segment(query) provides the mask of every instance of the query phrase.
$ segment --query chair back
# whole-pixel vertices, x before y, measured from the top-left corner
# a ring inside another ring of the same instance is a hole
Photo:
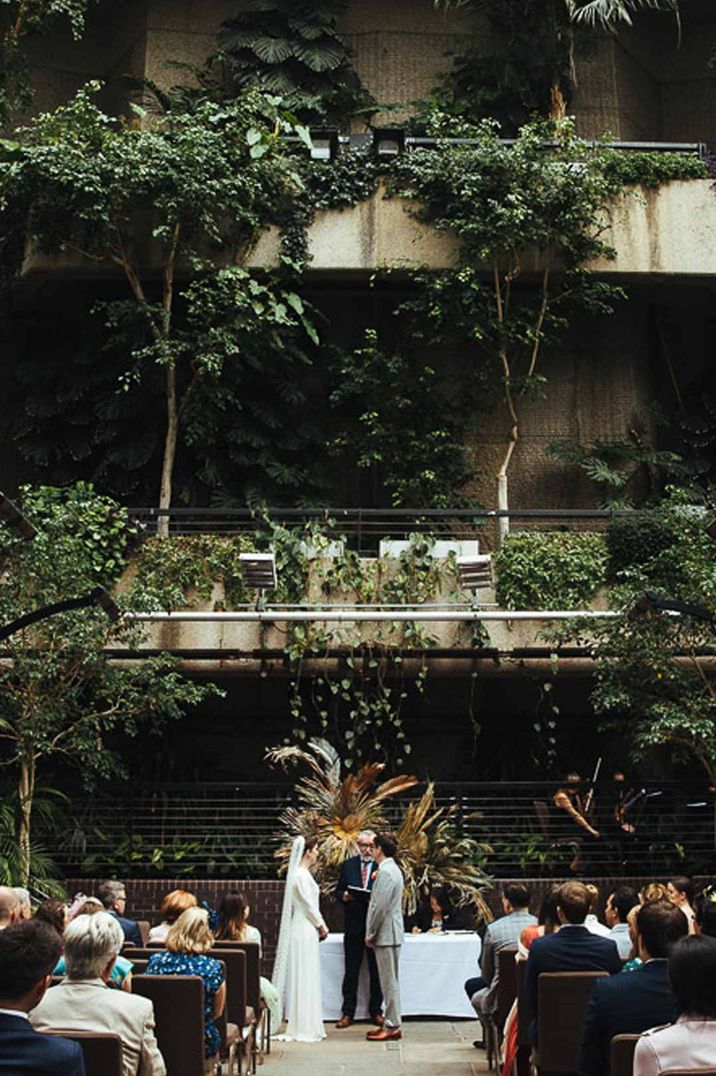
[[[610,1050],[610,1067],[609,1072],[610,1076],[632,1076],[634,1052],[640,1036],[636,1034],[619,1034],[611,1039]]]
[[[253,1008],[257,1015],[260,1007],[260,975],[261,949],[259,944],[255,942],[237,941],[229,941],[219,940],[211,951],[212,955],[223,956],[223,951],[239,950],[244,952],[246,956],[246,1003]]]
[[[137,922],[139,927],[142,940],[142,945],[146,947],[150,929],[150,925],[149,921],[145,920],[138,920]]]
[[[205,1063],[204,1052],[204,982],[199,976],[139,975],[133,978],[133,993],[150,999],[154,1006],[157,1042],[165,1062],[169,1076],[203,1076]]]
[[[529,1032],[530,1016],[529,1008],[524,997],[524,984],[526,972],[527,962],[523,961],[515,964],[516,975],[518,1006],[518,1026],[517,1037],[519,1046],[529,1049],[531,1045]]]
[[[48,1032],[56,1036],[77,1041],[82,1051],[86,1076],[122,1076],[122,1040],[118,1034],[86,1031],[58,1032]]]
[[[518,950],[514,948],[505,948],[498,950],[497,954],[498,966],[497,1005],[496,1017],[499,1027],[503,1025],[517,996],[517,966],[516,957]]]
[[[246,953],[240,949],[232,949],[220,950],[212,948],[210,955],[221,961],[225,966],[226,996],[226,1018],[228,1022],[235,1024],[241,1029],[248,1024],[246,1009],[247,1003],[247,960]]]
[[[538,1048],[540,1070],[551,1073],[573,1073],[577,1071],[582,1029],[588,1003],[595,981],[608,974],[604,971],[540,973],[538,980]]]
[[[146,959],[136,959],[132,961],[133,966],[131,972],[133,976],[144,974],[146,971],[148,960]]]

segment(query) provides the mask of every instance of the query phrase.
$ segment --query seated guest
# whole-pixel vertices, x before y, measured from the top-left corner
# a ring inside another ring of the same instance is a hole
[[[650,903],[639,908],[636,918],[637,948],[643,965],[629,975],[617,975],[596,982],[589,1003],[583,1028],[579,1071],[582,1076],[601,1076],[609,1070],[609,1051],[611,1039],[618,1034],[638,1034],[657,1023],[666,1023],[672,1019],[674,1004],[668,977],[667,958],[674,943],[688,934],[688,924],[684,914],[669,901]]]
[[[611,938],[611,932],[609,927],[601,923],[598,918],[596,912],[599,901],[599,892],[596,886],[587,883],[586,888],[590,896],[590,909],[585,919],[584,924],[590,932],[604,937]]]
[[[669,974],[678,1018],[673,1025],[650,1030],[641,1036],[635,1050],[633,1072],[634,1076],[658,1076],[671,1070],[687,1069],[691,1072],[712,1071],[716,1068],[716,939],[704,935],[683,938],[674,945],[669,960]]]
[[[238,892],[230,892],[223,895],[218,910],[218,923],[216,937],[219,949],[221,941],[244,941],[258,944],[260,949],[262,942],[260,930],[248,922],[251,910],[244,895]],[[282,1014],[281,1001],[279,992],[269,979],[260,976],[260,997],[270,1011],[273,1026],[277,1028],[281,1024]]]
[[[165,1076],[166,1069],[155,1038],[153,1005],[149,999],[106,988],[112,967],[124,941],[124,935],[115,918],[103,911],[93,915],[79,915],[67,927],[64,937],[67,978],[47,992],[30,1016],[36,1030],[61,1032],[84,1031],[118,1034],[122,1041],[123,1076]]]
[[[35,915],[36,919],[47,923],[55,929],[61,938],[69,920],[69,910],[66,902],[59,899],[47,899],[40,904],[36,910]]]
[[[554,886],[544,897],[540,907],[537,924],[526,926],[520,934],[516,962],[523,963],[528,959],[530,947],[535,938],[551,934],[559,928],[556,896],[560,887]],[[516,998],[505,1022],[503,1035],[501,1076],[512,1076],[518,1053],[518,1006]]]
[[[16,893],[13,888],[6,886],[0,886],[0,930],[5,929],[20,918],[20,904]]]
[[[151,928],[148,938],[148,943],[165,943],[169,930],[183,912],[189,908],[197,906],[197,899],[193,893],[183,890],[174,890],[164,896],[160,909],[161,923]]]
[[[585,885],[576,881],[569,881],[560,886],[557,895],[557,914],[561,928],[554,934],[533,940],[527,963],[524,989],[519,1006],[524,1006],[530,1023],[530,1036],[533,1043],[537,1043],[538,987],[538,977],[542,972],[603,971],[615,974],[621,971],[622,966],[615,943],[611,940],[591,933],[584,924],[591,902],[591,897]]]
[[[32,908],[30,894],[27,888],[19,886],[13,887],[19,903],[17,920],[29,920],[32,916]]]
[[[448,886],[442,886],[429,891],[426,898],[422,900],[416,916],[415,924],[412,928],[413,933],[437,933],[448,930],[465,929],[466,919],[459,909],[454,908],[452,902]]]
[[[235,892],[228,892],[222,896],[218,910],[218,924],[216,934],[217,940],[229,940],[253,942],[261,945],[261,935],[259,929],[249,923],[250,907],[243,893]]]
[[[126,941],[141,947],[143,942],[139,925],[136,921],[127,918],[123,915],[126,908],[126,890],[124,884],[117,881],[107,880],[99,884],[98,895],[106,911],[118,921],[123,931]]]
[[[205,1058],[210,1061],[218,1054],[220,1047],[220,1033],[215,1020],[224,1010],[226,989],[223,968],[219,960],[207,955],[212,947],[214,940],[208,925],[208,911],[199,907],[185,910],[170,929],[166,942],[166,950],[152,954],[145,973],[152,975],[193,975],[201,977],[204,983]]]
[[[668,893],[667,886],[658,882],[650,882],[643,887],[639,895],[640,903],[644,904],[653,901],[666,899],[670,899]]]
[[[621,958],[625,960],[630,957],[632,950],[632,941],[629,930],[628,916],[631,909],[639,906],[638,896],[635,890],[627,886],[620,886],[608,897],[605,909],[605,920],[610,929],[610,936],[617,946]]]
[[[112,988],[124,990],[130,994],[132,987],[132,977],[133,963],[122,955],[118,955],[112,968],[107,985]],[[80,915],[93,915],[103,911],[101,902],[95,898],[88,898],[85,903],[74,909],[73,919]],[[53,974],[65,976],[66,972],[66,962],[63,954],[58,961]]]
[[[504,915],[490,923],[486,929],[483,941],[480,965],[482,974],[480,978],[468,980],[465,984],[465,989],[478,1015],[488,1015],[496,1011],[499,974],[497,954],[503,948],[516,948],[523,928],[537,924],[537,918],[530,914],[528,909],[530,893],[524,883],[512,882],[504,886],[501,899]],[[475,1040],[474,1045],[478,1048],[483,1048],[482,1040]]]
[[[17,923],[0,933],[0,1076],[86,1076],[81,1048],[77,1043],[63,1038],[40,1034],[29,1024],[28,1013],[41,1001],[50,982],[50,976],[60,950],[59,935],[46,923],[36,919]]]
[[[697,904],[696,915],[696,933],[712,937],[716,937],[716,901],[712,899],[704,898]]]
[[[668,899],[672,900],[682,911],[686,915],[689,922],[689,932],[693,934],[695,930],[694,888],[690,879],[685,876],[675,876],[668,881],[666,888]]]

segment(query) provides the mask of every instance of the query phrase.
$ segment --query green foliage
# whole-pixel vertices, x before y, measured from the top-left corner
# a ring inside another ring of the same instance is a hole
[[[39,250],[55,253],[66,250],[122,269],[132,298],[107,304],[104,313],[115,346],[125,351],[125,383],[141,379],[144,369],[160,368],[165,381],[167,422],[159,506],[169,506],[179,432],[216,442],[217,413],[240,400],[243,385],[236,375],[212,413],[198,414],[196,400],[214,404],[212,396],[197,389],[219,378],[226,364],[234,370],[260,370],[288,385],[288,364],[307,361],[305,347],[318,343],[310,313],[297,293],[278,276],[259,281],[238,265],[265,226],[275,220],[303,183],[290,157],[283,152],[282,136],[299,128],[279,108],[279,100],[250,91],[228,105],[206,100],[193,112],[179,111],[129,126],[102,113],[92,99],[98,85],[92,83],[63,108],[41,116],[21,132],[20,149],[0,164],[0,205],[9,205],[14,198],[30,199],[28,235]],[[182,288],[176,276],[179,263],[189,266],[193,274]],[[162,285],[158,296],[152,278],[152,265],[160,270]]]
[[[679,762],[698,760],[712,781],[716,775],[716,693],[704,661],[716,643],[716,548],[705,530],[705,512],[700,506],[691,504],[683,493],[673,493],[663,505],[644,516],[640,533],[616,520],[610,529],[610,553],[615,559],[614,574],[617,581],[611,596],[611,608],[624,610],[623,616],[568,628],[565,633],[587,642],[596,663],[596,684],[591,698],[596,712],[622,732],[638,759],[657,747],[666,748]],[[698,607],[704,615],[670,615],[636,605],[646,590],[654,590],[664,598]]]
[[[573,532],[511,532],[506,537],[496,559],[498,605],[508,609],[577,609],[586,607],[606,581],[607,552],[603,537],[597,534]]]
[[[366,332],[366,346],[336,355],[331,373],[334,386],[330,396],[331,406],[336,409],[339,428],[331,447],[336,454],[356,464],[358,468],[378,473],[393,505],[448,507],[455,504],[455,492],[468,478],[462,417],[433,364],[420,355],[387,354],[380,346],[376,332]]]
[[[611,179],[623,185],[641,185],[651,190],[666,182],[696,179],[709,179],[709,174],[705,162],[695,155],[671,152],[660,153],[654,152],[626,152],[615,150],[606,150],[604,156],[605,173]]]
[[[287,105],[306,122],[340,124],[359,113],[372,113],[376,108],[373,99],[363,87],[350,62],[350,52],[337,29],[337,22],[347,5],[341,0],[247,0],[238,15],[224,23],[219,56],[230,88],[235,92],[253,86],[285,97]]]
[[[121,759],[106,740],[116,730],[135,736],[141,727],[158,732],[166,720],[180,718],[184,706],[200,702],[210,690],[190,683],[178,674],[174,662],[166,656],[153,657],[132,668],[110,665],[103,652],[109,641],[133,649],[141,642],[142,632],[125,620],[113,625],[102,609],[92,607],[60,613],[11,635],[3,644],[10,659],[0,672],[0,738],[5,744],[3,762],[16,776],[20,806],[19,840],[24,874],[29,870],[30,823],[38,768],[52,758],[79,767],[86,783],[122,771]],[[42,488],[22,491],[22,510],[39,530],[33,541],[23,540],[1,528],[0,547],[7,562],[0,582],[0,623],[5,625],[34,610],[68,598],[87,595],[99,582],[110,588],[124,570],[126,546],[132,535],[122,508],[84,486],[67,491]]]
[[[15,108],[28,104],[32,98],[32,90],[29,80],[23,47],[26,37],[49,32],[56,24],[66,21],[69,25],[74,39],[79,41],[84,31],[86,14],[93,0],[0,0],[0,124],[6,121]]]
[[[31,891],[36,890],[47,896],[67,897],[62,885],[56,881],[57,870],[46,846],[49,837],[54,842],[59,838],[62,810],[67,798],[56,789],[37,788],[33,798],[33,810],[36,827],[42,831],[42,841],[31,840],[29,846],[29,859],[27,863],[17,840],[20,806],[16,790],[9,792],[0,799],[0,885],[14,886],[27,885]]]
[[[584,447],[568,439],[554,440],[548,446],[547,453],[554,458],[580,467],[599,488],[603,505],[615,507],[636,502],[661,494],[667,476],[685,475],[686,470],[679,456],[670,451],[656,449],[647,443],[636,429],[631,428],[629,441],[597,441],[589,447]]]

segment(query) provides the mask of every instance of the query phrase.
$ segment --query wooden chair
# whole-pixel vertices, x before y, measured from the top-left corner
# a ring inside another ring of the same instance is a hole
[[[45,1033],[77,1041],[81,1048],[83,1056],[86,1076],[122,1076],[122,1039],[116,1034],[84,1031],[60,1032],[53,1031]]]
[[[133,978],[133,993],[150,999],[154,1006],[157,1042],[170,1076],[204,1076],[205,1065],[204,1048],[204,982],[199,976],[168,976],[140,975]]]
[[[517,968],[515,959],[517,952],[517,948],[504,948],[497,951],[497,972],[498,976],[497,993],[497,1006],[496,1011],[488,1016],[486,1023],[486,1035],[489,1039],[488,1063],[491,1067],[493,1058],[498,1071],[502,1063],[501,1045],[502,1041],[502,1029],[515,999],[517,995]]]
[[[257,1018],[255,1009],[248,1004],[247,991],[247,957],[244,950],[236,948],[222,950],[217,948],[212,948],[211,955],[222,961],[225,967],[226,995],[226,1019],[238,1028],[238,1041],[243,1055],[250,1064],[251,1071],[255,1073],[257,1061],[256,1052],[256,1028]]]
[[[540,974],[538,980],[538,1051],[537,1072],[542,1076],[572,1073],[577,1071],[582,1029],[588,1003],[595,981],[607,975],[607,971],[589,971],[585,972],[561,972]]]
[[[139,920],[137,921],[142,939],[142,945],[145,946],[147,945],[147,941],[150,929],[151,929],[149,921],[143,920]]]
[[[218,940],[211,953],[218,956],[225,951],[240,950],[246,954],[246,997],[247,1005],[253,1009],[255,1020],[255,1036],[254,1051],[270,1053],[270,1028],[269,1011],[262,1001],[260,981],[261,949],[260,945],[255,942]]]
[[[530,1016],[523,999],[523,993],[527,962],[520,962],[515,965],[518,1006],[518,1027],[517,1040],[518,1044],[517,1063],[518,1076],[530,1076],[530,1064],[531,1046],[529,1034],[529,1024]]]
[[[640,1036],[636,1034],[620,1034],[611,1039],[610,1048],[610,1061],[609,1076],[632,1076],[634,1052]]]

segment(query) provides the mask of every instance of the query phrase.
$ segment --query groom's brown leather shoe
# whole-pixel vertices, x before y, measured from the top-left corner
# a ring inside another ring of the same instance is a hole
[[[370,1041],[379,1041],[398,1040],[402,1038],[402,1033],[400,1029],[387,1027],[383,1027],[366,1033],[366,1039]]]
[[[353,1019],[346,1015],[342,1015],[341,1017],[335,1025],[336,1029],[343,1029],[348,1027],[352,1025]]]

